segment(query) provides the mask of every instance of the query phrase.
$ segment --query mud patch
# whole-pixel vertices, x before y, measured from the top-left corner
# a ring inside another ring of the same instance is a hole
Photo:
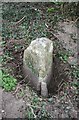
[[[2,116],[4,117],[2,118],[24,118],[25,108],[25,101],[22,100],[24,99],[16,99],[11,93],[3,92],[3,99],[2,97],[3,101],[2,104],[3,102],[2,107],[2,111],[4,111]]]

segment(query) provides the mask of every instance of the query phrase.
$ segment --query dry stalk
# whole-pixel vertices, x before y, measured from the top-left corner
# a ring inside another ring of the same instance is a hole
[[[79,16],[74,22],[75,23],[79,20]]]
[[[35,106],[28,104],[25,105],[30,106],[32,107],[41,109],[41,107]]]
[[[24,20],[26,16],[25,16],[22,18],[13,25],[14,26],[19,24]]]

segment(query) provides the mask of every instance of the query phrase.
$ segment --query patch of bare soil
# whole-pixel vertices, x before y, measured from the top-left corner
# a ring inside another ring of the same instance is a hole
[[[2,97],[3,101],[2,104],[3,102],[2,107],[2,117],[5,118],[24,118],[25,108],[25,101],[22,100],[24,99],[16,99],[12,94],[12,93],[3,92],[3,96],[2,94],[3,98]]]

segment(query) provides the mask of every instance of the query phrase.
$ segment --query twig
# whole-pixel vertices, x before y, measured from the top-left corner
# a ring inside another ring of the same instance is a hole
[[[25,80],[28,76],[29,75],[25,76],[26,77],[17,84],[19,84]]]
[[[74,107],[72,103],[70,98],[71,98],[68,94],[67,96],[68,100],[72,107],[73,109]]]
[[[25,16],[22,18],[13,25],[13,26],[17,25],[22,22],[25,18],[27,16]]]
[[[55,33],[51,32],[54,31],[54,29],[52,29],[52,31],[49,31],[53,36],[59,40],[60,40]],[[49,27],[45,22],[45,26],[48,28]]]
[[[76,23],[78,21],[79,17],[73,22]]]
[[[17,93],[18,89],[21,89],[22,90],[21,86],[18,84],[15,91],[14,91],[13,95]]]
[[[58,89],[57,91],[59,91],[64,84],[63,82]]]
[[[34,112],[32,107],[30,105],[29,108],[30,108],[32,113],[34,116],[34,118],[38,118],[37,117]]]
[[[51,31],[49,31],[53,36],[59,40],[60,40],[57,36],[56,34]]]
[[[15,91],[13,94],[14,94],[18,91],[19,87],[21,90],[20,83],[25,80],[28,76],[28,74],[23,80],[18,83]]]
[[[19,97],[19,93],[17,92],[15,96],[16,96],[17,100]],[[19,88],[20,90],[23,94],[23,90],[24,89],[20,88],[20,85]]]
[[[59,83],[58,87],[59,89],[59,87],[64,80],[62,79],[63,80]]]
[[[41,107],[35,106],[28,104],[25,105],[30,106],[32,107],[41,109]]]

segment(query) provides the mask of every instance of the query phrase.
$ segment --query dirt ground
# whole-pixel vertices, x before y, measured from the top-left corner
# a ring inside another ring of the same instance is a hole
[[[39,5],[35,4],[30,4],[28,3],[25,5],[21,3],[19,5],[11,4],[11,6],[8,4],[4,4],[3,9],[3,20],[7,21],[6,25],[4,22],[3,27],[3,33],[5,33],[7,37],[3,37],[6,43],[3,49],[4,54],[9,53],[11,53],[11,57],[6,59],[6,63],[3,64],[3,69],[9,70],[7,71],[18,80],[18,83],[16,87],[16,90],[9,92],[7,92],[3,89],[2,100],[2,117],[5,118],[46,118],[44,119],[53,118],[77,118],[77,113],[78,111],[76,98],[77,98],[76,92],[77,88],[71,85],[72,82],[76,81],[76,79],[71,77],[68,73],[72,72],[71,71],[70,65],[74,63],[74,64],[78,62],[76,57],[78,53],[77,52],[77,43],[75,42],[77,38],[77,33],[75,24],[73,28],[72,25],[74,25],[69,22],[65,22],[55,23],[54,29],[53,26],[52,19],[53,13],[49,15],[49,14],[45,12],[50,5],[50,7],[53,5],[49,4],[49,5],[44,4],[43,3],[42,8],[40,4]],[[23,53],[24,51],[30,43],[30,41],[36,38],[36,37],[40,37],[43,36],[50,38],[54,43],[54,78],[56,82],[57,87],[58,86],[57,82],[61,79],[62,82],[59,87],[56,88],[56,92],[52,92],[49,96],[49,98],[41,98],[43,97],[37,95],[36,92],[26,85],[23,75],[22,68],[23,62],[22,64],[23,57]],[[59,51],[62,52],[62,50],[65,54],[68,50],[72,52],[72,54],[65,63],[59,59],[58,54]],[[23,22],[24,23],[17,23],[17,25],[16,26],[16,21],[20,20],[24,15],[27,15],[27,19],[25,18]],[[15,10],[13,11],[13,15],[9,10],[13,10],[14,8],[15,6]],[[7,10],[8,15],[5,15],[5,10]],[[15,19],[14,20],[14,16],[19,16],[17,17],[19,18],[15,17]],[[12,25],[14,27],[8,27]],[[58,15],[57,11],[55,14]],[[73,38],[71,35],[74,34]],[[20,10],[19,14],[18,14],[19,9]],[[71,58],[73,59],[71,61],[70,57]],[[18,11],[16,11],[17,7]],[[26,26],[26,28],[23,27]],[[26,10],[25,12],[23,11]],[[30,9],[30,14],[29,12]],[[7,9],[8,6],[8,10]]]

